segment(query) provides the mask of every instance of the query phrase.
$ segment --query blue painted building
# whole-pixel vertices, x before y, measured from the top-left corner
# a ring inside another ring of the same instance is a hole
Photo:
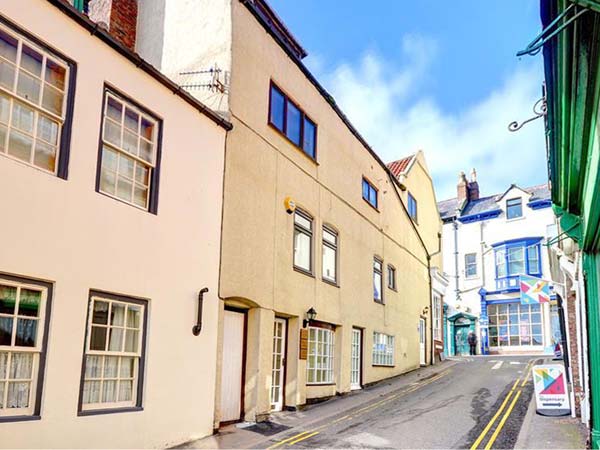
[[[552,325],[555,308],[552,304],[538,305],[521,305],[518,279],[521,273],[550,280],[548,255],[546,241],[556,233],[555,220],[551,209],[550,193],[546,185],[523,188],[513,184],[501,193],[483,197],[479,196],[479,183],[474,169],[469,180],[461,172],[457,188],[457,197],[437,203],[443,224],[442,242],[444,255],[443,268],[450,281],[445,299],[445,350],[448,355],[469,353],[466,337],[469,331],[474,331],[478,337],[478,353],[541,353],[552,349],[555,339]]]

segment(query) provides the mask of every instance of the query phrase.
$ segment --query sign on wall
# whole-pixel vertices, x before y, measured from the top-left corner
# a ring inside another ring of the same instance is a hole
[[[300,330],[300,338],[299,345],[300,343],[299,354],[299,359],[301,360],[305,360],[307,359],[308,347],[308,330],[304,328]]]
[[[550,302],[550,284],[548,281],[533,277],[524,275],[520,275],[519,280],[521,299],[521,305],[527,305],[545,303]]]
[[[539,415],[552,416],[570,415],[570,405],[564,366],[560,364],[549,364],[547,365],[538,365],[533,367],[532,373],[536,398],[537,411]]]

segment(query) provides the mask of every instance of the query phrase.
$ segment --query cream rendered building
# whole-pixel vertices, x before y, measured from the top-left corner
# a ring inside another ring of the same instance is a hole
[[[123,448],[165,447],[212,433],[218,325],[221,308],[218,290],[225,132],[231,126],[63,1],[2,0],[0,11],[0,197],[4,214],[0,230],[0,442],[2,448]],[[191,331],[197,320],[199,291],[205,287],[202,331],[196,336]]]
[[[264,1],[216,0],[193,0],[182,2],[147,0],[140,2],[137,51],[203,101],[229,118],[235,127],[227,136],[220,284],[220,307],[215,425],[237,420],[260,421],[281,408],[294,408],[412,370],[431,361],[431,296],[428,252],[437,252],[440,222],[429,178],[422,162],[407,182],[418,199],[423,220],[415,223],[408,213],[399,181],[347,120],[333,99],[303,65],[304,50]]]

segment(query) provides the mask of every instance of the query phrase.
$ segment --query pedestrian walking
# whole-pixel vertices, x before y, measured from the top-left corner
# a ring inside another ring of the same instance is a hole
[[[476,353],[477,337],[473,331],[470,331],[467,338],[467,341],[469,345],[470,351],[469,355],[476,355]]]

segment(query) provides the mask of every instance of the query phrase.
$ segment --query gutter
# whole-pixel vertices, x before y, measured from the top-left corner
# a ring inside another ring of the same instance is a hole
[[[186,91],[179,85],[173,81],[145,60],[138,54],[128,48],[118,41],[104,29],[76,9],[64,0],[47,0],[47,1],[88,31],[94,36],[101,40],[140,69],[152,77],[200,112],[206,116],[219,126],[229,132],[234,126],[214,111],[207,107]]]

